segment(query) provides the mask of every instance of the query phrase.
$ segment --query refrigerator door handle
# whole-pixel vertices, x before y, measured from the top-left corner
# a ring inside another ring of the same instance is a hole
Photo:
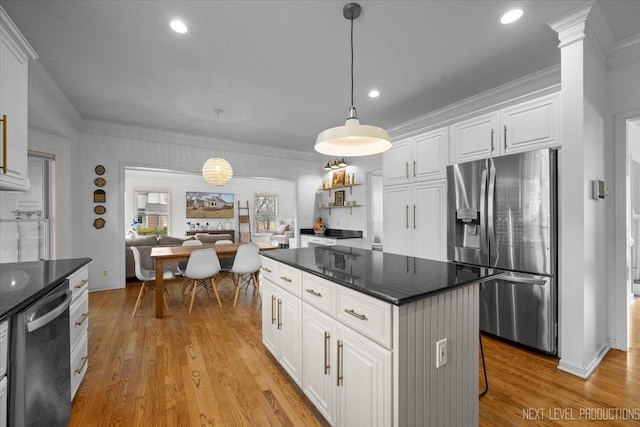
[[[480,245],[481,253],[488,254],[487,242],[486,225],[487,216],[486,205],[486,199],[487,175],[488,171],[486,169],[482,171],[481,183],[480,200]]]
[[[487,210],[487,222],[490,257],[492,253],[498,254],[496,245],[495,226],[495,212],[494,205],[495,193],[496,171],[493,160],[488,158],[488,163],[490,164],[489,173],[489,186],[487,194],[488,199]],[[491,260],[491,265],[496,265],[497,258]]]
[[[506,273],[500,275],[495,278],[496,280],[500,280],[512,283],[517,283],[535,285],[544,285],[548,283],[548,279],[540,279],[525,277],[518,275]]]

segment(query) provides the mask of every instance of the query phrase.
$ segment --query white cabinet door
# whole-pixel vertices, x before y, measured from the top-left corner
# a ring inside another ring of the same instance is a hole
[[[556,94],[501,110],[500,118],[501,128],[502,153],[506,154],[532,150],[558,144],[559,126],[558,114],[559,108],[559,96]]]
[[[410,222],[411,208],[410,210],[411,198],[411,185],[401,186],[384,188],[383,197],[383,211],[384,225],[383,229],[384,237],[384,251],[408,256],[411,249],[410,241],[411,235]]]
[[[300,246],[301,248],[305,248],[309,247],[309,237],[307,236],[300,236]]]
[[[498,153],[498,135],[496,134],[498,127],[498,113],[494,112],[457,123],[451,126],[452,158],[452,163],[459,163],[482,158],[486,158]]]
[[[392,361],[391,352],[352,331],[347,327],[337,323],[337,382],[337,411],[336,426],[389,426],[392,422],[392,383],[391,379]]]
[[[272,354],[277,359],[277,297],[275,293],[276,289],[274,285],[267,280],[261,282],[260,290],[262,297],[262,339],[263,343]]]
[[[446,216],[446,181],[436,181],[432,182],[419,184],[414,184],[412,188],[412,225],[413,230],[412,237],[412,250],[411,255],[415,257],[432,259],[437,260],[446,260],[446,229],[447,225]]]
[[[301,323],[302,316],[301,311],[301,300],[297,297],[285,291],[280,291],[277,302],[279,335],[278,342],[279,361],[283,368],[288,372],[291,377],[298,385],[302,385],[302,346]]]
[[[8,400],[7,387],[7,376],[0,378],[0,427],[7,427],[7,418],[8,414],[7,407]]]
[[[408,183],[410,180],[410,163],[412,156],[412,151],[411,142],[411,138],[393,142],[392,147],[383,154],[383,185],[391,185]]]
[[[334,319],[305,303],[303,303],[303,369],[304,373],[302,387],[303,391],[330,424],[335,424],[335,398],[336,380],[335,353],[335,333],[336,323]]]
[[[0,379],[7,374],[8,358],[9,339],[8,330],[8,321],[0,322]]]
[[[426,181],[426,180],[443,179],[446,177],[446,167],[448,160],[448,128],[441,128],[416,137],[413,139],[413,162],[411,166],[411,175],[413,182]]]
[[[28,59],[24,53],[8,36],[3,22],[0,35],[0,119],[4,114],[5,120],[1,124],[6,133],[6,140],[2,136],[5,132],[0,132],[3,149],[0,149],[0,190],[26,190],[28,186],[27,151],[28,75]],[[6,158],[4,155],[6,149]]]

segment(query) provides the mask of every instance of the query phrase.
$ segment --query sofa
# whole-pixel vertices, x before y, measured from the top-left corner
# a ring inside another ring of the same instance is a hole
[[[188,236],[183,238],[164,235],[157,236],[153,235],[140,236],[125,239],[125,253],[126,279],[136,279],[133,254],[130,248],[134,245],[139,250],[141,257],[141,261],[142,267],[148,270],[152,270],[155,268],[153,260],[150,255],[153,247],[182,246],[183,241],[196,239],[201,241],[205,244],[212,244],[219,240],[231,240],[231,235],[227,234],[218,234],[214,235],[204,234],[197,234],[194,236]],[[165,263],[165,270],[174,272],[177,271],[177,263]]]

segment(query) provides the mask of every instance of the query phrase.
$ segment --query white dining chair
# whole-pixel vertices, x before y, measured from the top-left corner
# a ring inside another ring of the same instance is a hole
[[[182,244],[182,246],[186,247],[187,246],[201,246],[204,244],[199,240],[194,239],[192,240],[185,240]],[[185,268],[186,270],[187,261],[179,261],[178,264],[177,271],[178,269],[177,275],[179,275],[183,276],[184,274]]]
[[[133,255],[135,274],[138,280],[142,282],[141,288],[135,304],[132,316],[134,316],[141,303],[142,298],[151,292],[155,292],[156,287],[155,284],[155,271],[144,269],[141,264],[141,258],[140,253],[137,247],[130,246]],[[163,275],[163,280],[169,280],[175,278],[174,274],[166,270]],[[169,309],[168,298],[168,293],[165,285],[163,298],[166,308]]]
[[[259,272],[262,266],[258,246],[254,244],[244,244],[239,246],[232,267],[230,271],[233,275],[235,289],[234,306],[236,306],[238,297],[242,282],[246,280],[245,285],[253,284],[253,285],[259,297],[260,296],[259,285]]]
[[[219,261],[220,259],[221,268],[223,272],[228,273],[232,267],[234,261],[234,257],[233,256],[229,256],[229,257],[220,258]],[[219,240],[214,243],[214,245],[219,246],[217,245],[233,244],[234,242],[230,240],[224,239],[223,240]]]
[[[221,270],[218,257],[214,249],[199,249],[193,251],[190,255],[187,264],[184,275],[186,277],[188,285],[192,288],[188,288],[191,294],[191,300],[189,310],[189,314],[191,314],[196,294],[204,288],[209,295],[212,291],[215,295],[219,306],[222,307],[217,288],[216,276]]]

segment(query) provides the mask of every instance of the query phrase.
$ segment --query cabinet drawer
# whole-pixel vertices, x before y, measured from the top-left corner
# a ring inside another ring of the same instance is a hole
[[[338,287],[337,294],[337,319],[365,336],[389,349],[392,347],[392,327],[391,323],[392,315],[392,311],[391,304],[381,301],[361,293],[342,287]]]
[[[320,310],[333,317],[335,317],[335,311],[336,291],[337,285],[334,283],[329,281],[305,272],[302,272],[302,278],[303,282],[302,289],[302,299]]]
[[[88,368],[88,334],[86,333],[81,336],[78,344],[71,354],[70,366],[71,372],[71,400],[73,400],[80,383]]]
[[[83,333],[87,330],[89,321],[88,317],[89,313],[88,295],[88,291],[84,291],[70,306],[70,348],[72,352]]]
[[[278,262],[272,259],[262,256],[262,266],[261,273],[263,277],[273,283],[277,283],[278,279]]]
[[[8,321],[4,321],[0,323],[0,378],[7,374],[7,370],[8,343]]]
[[[69,288],[73,293],[73,301],[86,289],[88,289],[88,266],[86,265],[81,268],[69,276]]]
[[[284,264],[280,263],[278,267],[278,280],[277,282],[280,287],[295,295],[300,298],[301,297],[302,271]]]

